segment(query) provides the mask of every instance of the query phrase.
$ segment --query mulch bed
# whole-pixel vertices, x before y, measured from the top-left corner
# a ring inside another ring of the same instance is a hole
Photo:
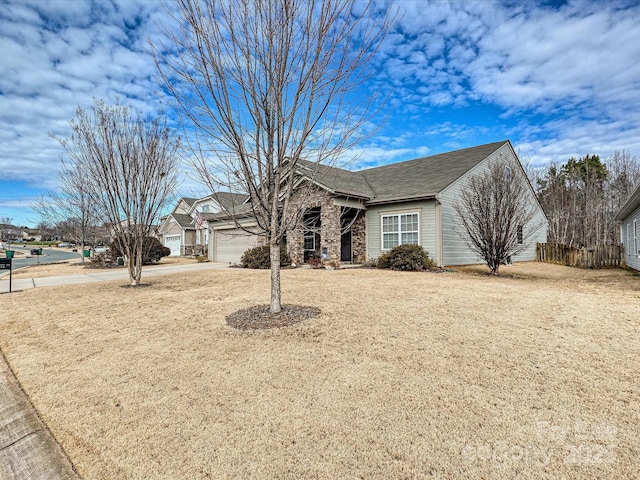
[[[227,324],[233,328],[244,330],[256,330],[286,327],[318,316],[322,312],[318,308],[293,305],[282,305],[281,313],[271,314],[269,305],[262,305],[237,311],[226,317]]]

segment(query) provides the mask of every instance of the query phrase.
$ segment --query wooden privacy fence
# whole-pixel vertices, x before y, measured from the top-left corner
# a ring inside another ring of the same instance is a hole
[[[624,266],[624,247],[621,245],[607,245],[601,246],[591,249],[572,247],[563,244],[555,243],[536,243],[536,261],[583,268],[597,268],[620,267]]]

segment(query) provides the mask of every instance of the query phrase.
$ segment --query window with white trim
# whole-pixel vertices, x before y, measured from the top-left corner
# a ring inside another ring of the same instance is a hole
[[[402,244],[419,244],[419,217],[418,213],[412,213],[408,214],[404,214],[382,215],[382,250],[388,250]]]
[[[638,237],[637,224],[637,220],[634,220],[633,223],[634,243],[634,255],[637,255],[639,251],[638,250]]]
[[[512,171],[510,166],[505,166],[505,179],[506,181],[510,181],[512,177]]]
[[[631,223],[627,223],[627,229],[626,242],[624,246],[626,251],[627,256],[631,256],[631,237],[632,239],[631,232]]]

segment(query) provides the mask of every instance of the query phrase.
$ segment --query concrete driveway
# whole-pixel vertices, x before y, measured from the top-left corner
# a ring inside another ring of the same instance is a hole
[[[94,271],[87,269],[85,273],[69,275],[44,277],[38,278],[24,278],[12,280],[11,290],[16,291],[34,288],[89,283],[116,280],[121,280],[128,281],[128,272],[126,268],[117,268],[119,269]],[[142,279],[158,275],[162,275],[201,270],[228,268],[228,264],[224,263],[214,263],[205,262],[191,264],[164,266],[149,266],[143,267]],[[4,293],[9,292],[9,277],[6,273],[0,280],[0,293]]]

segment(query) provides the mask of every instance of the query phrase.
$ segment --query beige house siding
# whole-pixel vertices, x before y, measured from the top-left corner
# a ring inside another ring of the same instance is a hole
[[[164,235],[175,235],[182,234],[182,227],[176,222],[174,221],[170,221],[165,224],[163,232]]]
[[[190,213],[191,207],[183,200],[181,200],[175,209],[173,213],[188,214]]]
[[[194,245],[196,242],[196,232],[193,230],[187,230],[189,231],[185,231],[184,240],[184,244],[187,245]]]
[[[459,234],[462,227],[454,205],[459,198],[466,183],[472,176],[486,172],[493,161],[506,161],[514,170],[519,170],[521,174],[525,174],[519,161],[509,144],[505,144],[486,159],[470,170],[441,192],[438,197],[441,203],[442,225],[442,265],[459,265],[484,263],[482,259],[469,248]],[[530,192],[532,202],[537,206],[537,212],[533,224],[540,226],[534,236],[528,240],[528,248],[512,260],[517,261],[535,260],[535,252],[536,242],[545,242],[547,235],[547,223],[546,218],[536,198],[532,188]],[[526,236],[527,228],[533,228],[532,224],[524,227]]]
[[[396,213],[412,213],[417,212],[419,215],[419,242],[429,254],[429,257],[435,259],[437,255],[436,247],[436,205],[435,200],[424,200],[426,201],[409,202],[372,206],[368,207],[366,211],[367,249],[367,258],[378,258],[384,251],[382,249],[381,216]]]

